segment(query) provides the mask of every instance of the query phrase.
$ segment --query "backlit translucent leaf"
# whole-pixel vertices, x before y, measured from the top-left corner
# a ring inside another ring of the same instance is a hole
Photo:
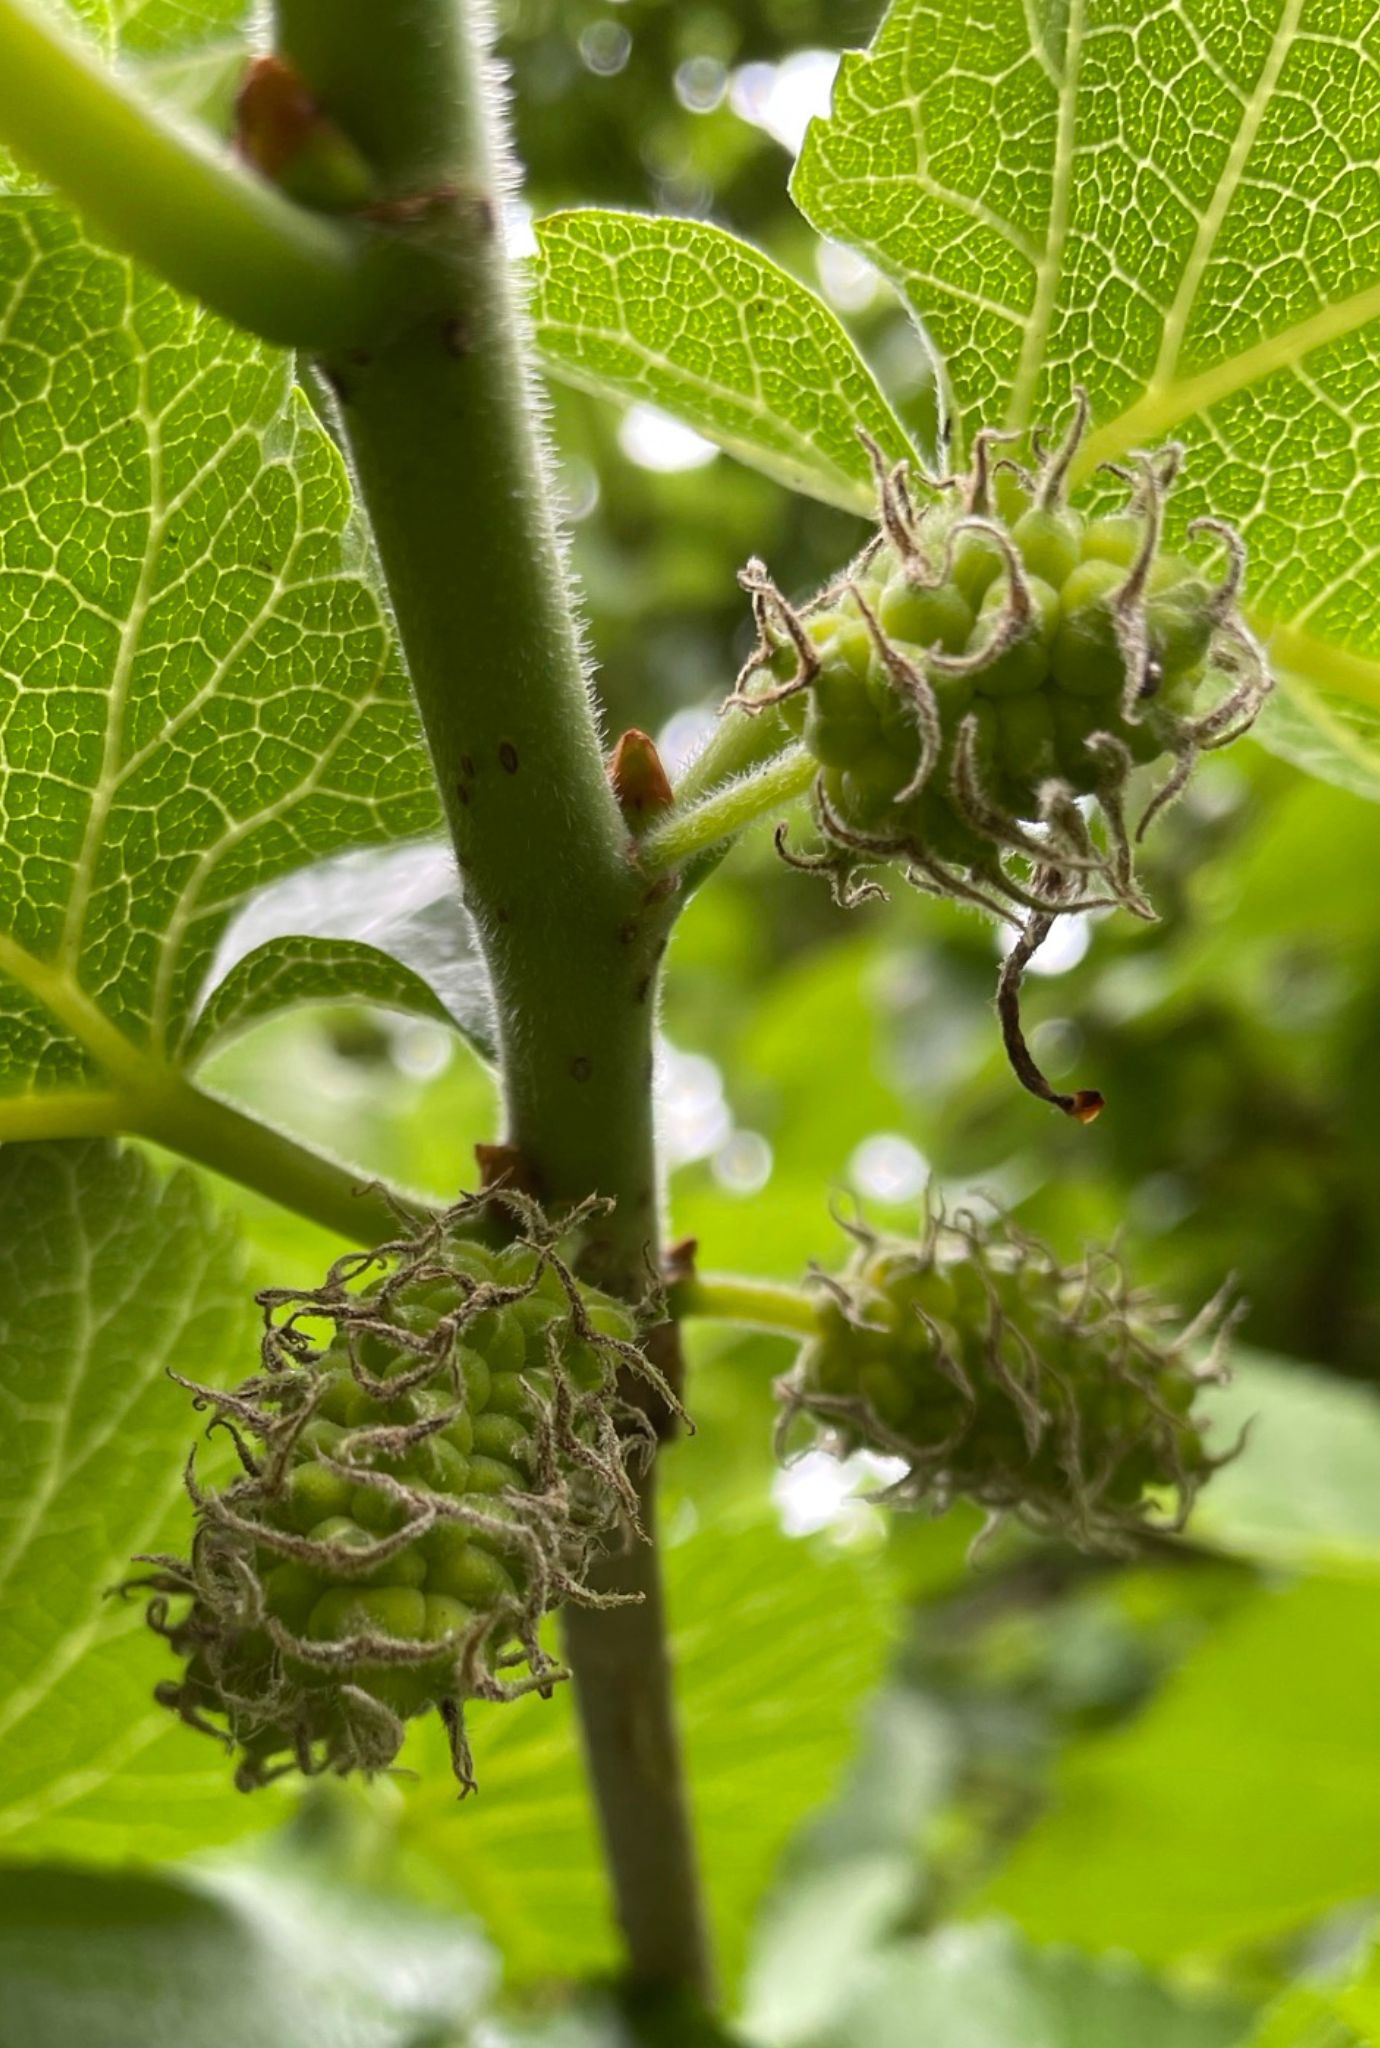
[[[1209,510],[1236,523],[1251,547],[1250,608],[1284,681],[1299,680],[1290,722],[1265,727],[1265,736],[1319,772],[1380,795],[1380,491],[1375,484],[1380,419],[1380,18],[1367,0],[1063,0],[895,0],[869,53],[844,58],[830,120],[812,125],[792,184],[795,199],[820,231],[862,248],[906,295],[945,355],[960,422],[968,432],[981,420],[1024,428],[1065,411],[1075,381],[1089,388],[1097,423],[1079,470],[1176,437],[1187,447],[1186,480],[1175,501],[1178,522]]]
[[[648,401],[678,416],[726,451],[796,490],[866,515],[876,504],[870,466],[856,428],[866,428],[894,459],[907,451],[906,437],[839,320],[814,294],[765,256],[725,231],[703,222],[589,210],[556,214],[537,223],[539,254],[533,307],[542,362],[551,375],[606,397]]]
[[[1380,1737],[1380,1585],[1319,1579],[1261,1592],[1187,1662],[1137,1721],[1111,1734],[1086,1739],[1069,1751],[1056,1777],[1051,1809],[1029,1832],[980,1902],[1013,1915],[1035,1940],[1066,1940],[1092,1950],[1123,1948],[1152,1963],[1225,1953],[1278,1938],[1334,1909],[1380,1892],[1380,1784],[1373,1764]]]
[[[731,1982],[741,1968],[752,1919],[787,1840],[806,1814],[827,1798],[852,1749],[860,1704],[878,1678],[888,1636],[889,1601],[878,1563],[783,1537],[769,1526],[731,1526],[718,1517],[666,1552],[673,1658],[704,1872],[722,1973]],[[400,1840],[409,1860],[431,1870],[442,1895],[456,1887],[502,1947],[510,1970],[520,1977],[590,1973],[616,1964],[618,1952],[579,1754],[570,1690],[562,1686],[549,1702],[533,1696],[471,1715],[480,1796],[457,1810],[438,1727],[422,1723],[407,1758],[422,1776],[408,1793]]]
[[[338,454],[293,386],[288,361],[193,308],[119,259],[86,245],[62,208],[33,199],[0,210],[0,868],[0,1089],[71,1085],[150,1056],[176,1058],[225,922],[248,895],[276,876],[337,850],[434,828],[431,776]]]
[[[255,1320],[234,1241],[186,1174],[162,1183],[141,1156],[92,1142],[0,1148],[0,1655],[0,1857],[55,1855],[105,1861],[168,1856],[272,1822],[282,1809],[272,1796],[259,1808],[233,1792],[224,1755],[153,1702],[152,1687],[174,1669],[168,1651],[144,1626],[142,1601],[110,1598],[110,1589],[131,1574],[131,1554],[185,1544],[190,1518],[181,1472],[196,1426],[185,1394],[166,1379],[168,1367],[211,1381],[241,1376],[255,1354]]]
[[[244,30],[253,11],[252,0],[65,0],[48,0],[55,13],[71,12],[110,52],[130,56],[161,56],[184,53],[239,36]]]
[[[1380,692],[1373,697],[1365,673],[1352,670],[1353,687],[1344,692],[1328,688],[1325,677],[1305,676],[1296,671],[1281,675],[1282,687],[1271,697],[1256,725],[1255,736],[1272,751],[1324,780],[1371,800],[1380,799]]]
[[[193,1060],[270,1012],[331,996],[352,997],[451,1023],[485,1059],[496,1058],[496,1027],[488,975],[461,898],[453,852],[440,841],[344,854],[284,877],[251,899],[223,934],[186,1052]]]

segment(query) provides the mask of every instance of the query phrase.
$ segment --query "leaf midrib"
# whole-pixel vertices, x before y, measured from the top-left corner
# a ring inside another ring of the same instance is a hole
[[[101,765],[92,792],[81,848],[73,868],[59,955],[70,964],[79,956],[96,866],[120,778],[120,753],[125,713],[142,628],[153,593],[167,509],[162,507],[163,444],[161,419],[148,405],[148,355],[136,346],[133,351],[138,367],[139,392],[134,414],[147,433],[150,486],[149,501],[149,530],[130,607],[121,627],[119,646],[108,690]],[[123,330],[129,332],[128,292]]]
[[[1209,204],[1200,216],[1194,244],[1163,326],[1160,351],[1147,389],[1171,383],[1198,292],[1216,247],[1218,236],[1239,188],[1262,121],[1271,101],[1302,13],[1302,0],[1286,0],[1272,45],[1249,98],[1243,104],[1243,111],[1228,157]]]
[[[1162,385],[1150,384],[1133,405],[1091,433],[1077,456],[1072,473],[1073,484],[1086,480],[1101,461],[1120,457],[1134,448],[1157,443],[1176,426],[1276,372],[1296,366],[1310,353],[1361,329],[1380,316],[1380,285],[1379,281],[1364,290],[1319,309],[1305,319],[1193,375]]]
[[[1030,410],[1045,356],[1045,351],[1061,280],[1072,193],[1078,90],[1081,67],[1085,0],[1072,0],[1065,44],[1065,58],[1061,86],[1050,216],[1044,247],[1037,264],[1035,302],[1026,325],[1006,421],[1009,427],[1020,428],[1029,424]]]
[[[65,967],[43,960],[6,935],[0,932],[0,971],[42,1004],[45,1009],[114,1080],[132,1090],[146,1083],[156,1064],[113,1025]]]

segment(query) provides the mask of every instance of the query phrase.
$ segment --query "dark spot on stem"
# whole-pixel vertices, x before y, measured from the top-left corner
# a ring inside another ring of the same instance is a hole
[[[518,751],[511,741],[505,740],[498,746],[498,757],[500,764],[508,774],[517,774],[519,765]]]
[[[639,927],[638,921],[634,918],[629,918],[619,926],[617,935],[620,944],[627,945],[632,944],[638,935]]]
[[[592,1073],[592,1060],[586,1055],[580,1054],[571,1059],[570,1066],[570,1073],[577,1082],[583,1082],[588,1080]]]
[[[456,798],[463,805],[469,805],[471,792],[469,784],[463,780],[457,780],[455,787]]]
[[[453,315],[444,322],[442,329],[443,344],[448,354],[457,359],[462,359],[470,353],[473,345],[473,334],[469,323],[462,315]]]
[[[497,922],[502,925],[507,925],[510,921],[510,913],[506,906],[500,905],[496,907],[495,915]]]
[[[646,1002],[652,986],[652,975],[648,974],[640,979],[635,988],[635,1001],[639,1006]]]
[[[472,780],[476,774],[476,765],[473,758],[467,754],[462,754],[460,758],[460,765],[462,773],[467,779]]]

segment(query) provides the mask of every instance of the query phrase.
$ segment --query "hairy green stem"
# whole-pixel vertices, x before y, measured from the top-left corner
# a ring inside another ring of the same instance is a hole
[[[163,1085],[131,1100],[125,1129],[261,1194],[355,1244],[372,1245],[397,1236],[403,1207],[415,1212],[428,1206],[415,1197],[392,1196],[375,1182],[172,1075]]]
[[[496,109],[475,34],[451,0],[276,0],[279,48],[366,155],[386,197],[417,213],[451,280],[448,303],[372,352],[328,355],[347,444],[379,548],[473,918],[494,981],[509,1145],[518,1150],[527,1182],[555,1206],[597,1193],[614,1203],[588,1252],[591,1275],[631,1295],[642,1292],[657,1255],[657,1196],[651,1114],[653,991],[674,893],[640,872],[604,767],[534,420],[525,342],[500,226],[506,177],[492,129]],[[576,1613],[569,1623],[570,1651],[618,1911],[636,1979],[705,1988],[709,1968],[671,1700],[655,1549],[648,1544],[607,1560],[597,1575],[599,1590],[641,1594],[639,1608]],[[648,1475],[642,1513],[654,1527],[654,1476]]]
[[[40,1142],[72,1138],[119,1135],[128,1129],[128,1109],[125,1097],[117,1091],[79,1089],[38,1091],[0,1098],[0,1144],[12,1142]]]
[[[677,805],[685,807],[695,804],[731,781],[773,760],[792,745],[794,737],[780,709],[772,707],[751,713],[734,704],[725,705],[716,726],[703,748],[688,764],[675,789]]]
[[[703,1274],[675,1283],[670,1290],[670,1305],[678,1318],[717,1320],[741,1327],[808,1339],[818,1333],[818,1303],[807,1291],[784,1284],[734,1275]]]
[[[175,124],[63,29],[33,0],[0,0],[0,138],[64,191],[103,235],[224,315],[272,341],[310,347],[361,346],[397,325],[401,306],[436,293],[437,277],[425,254],[386,232],[320,216],[298,207],[207,139]]]
[[[818,766],[803,746],[792,745],[749,773],[722,786],[698,802],[671,810],[640,840],[639,859],[644,871],[652,876],[673,872],[717,848],[722,848],[764,816],[799,797],[811,787]]]

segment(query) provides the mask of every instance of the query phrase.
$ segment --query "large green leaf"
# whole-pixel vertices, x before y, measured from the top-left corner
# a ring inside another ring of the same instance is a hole
[[[856,429],[865,428],[893,459],[908,451],[906,436],[838,318],[806,287],[739,238],[704,222],[590,210],[556,214],[536,223],[539,249],[534,309],[540,358],[551,375],[605,397],[649,401],[674,413],[731,454],[796,490],[866,515],[876,508],[871,466]]]
[[[369,1894],[325,1888],[279,1870],[234,1870],[186,1878],[116,1875],[42,1866],[0,1873],[0,1977],[4,1983],[0,2048],[310,2048],[441,2048],[474,2013],[492,1981],[491,1961],[480,1939],[466,1925]]]
[[[0,1582],[0,1856],[60,1854],[105,1860],[171,1855],[269,1823],[280,1809],[272,1796],[260,1807],[232,1792],[226,1758],[152,1701],[153,1685],[172,1670],[167,1650],[144,1628],[142,1602],[111,1598],[111,1588],[132,1574],[132,1553],[184,1545],[191,1520],[181,1476],[195,1424],[185,1395],[165,1378],[169,1366],[207,1380],[242,1377],[255,1355],[254,1317],[235,1244],[187,1174],[162,1183],[141,1156],[90,1143],[0,1148]]]
[[[1278,1937],[1338,1906],[1380,1892],[1380,1783],[1373,1764],[1380,1739],[1380,1585],[1320,1579],[1259,1594],[1186,1663],[1144,1715],[1126,1729],[1075,1746],[1059,1772],[1051,1811],[1029,1832],[981,1902],[1011,1912],[1036,1939],[1062,1939],[1093,1949],[1124,1948],[1151,1962],[1220,1953]]]
[[[1127,1964],[1095,1963],[1073,1954],[1025,1949],[1009,1928],[993,1925],[950,1927],[929,1938],[896,1945],[875,1959],[844,2020],[828,2034],[829,2048],[913,2048],[913,2044],[934,2042],[937,2048],[1228,2048],[1240,2039],[1242,2012],[1231,2004],[1189,2001]]]
[[[962,424],[986,420],[1022,428],[1064,412],[1075,381],[1089,388],[1097,421],[1080,470],[1174,436],[1186,445],[1186,481],[1175,499],[1178,522],[1209,510],[1238,524],[1250,544],[1250,607],[1284,684],[1298,683],[1288,715],[1262,732],[1318,772],[1380,796],[1380,493],[1373,487],[1380,338],[1380,219],[1373,166],[1380,153],[1380,24],[1369,9],[1326,0],[1190,0],[1142,7],[1123,0],[895,0],[869,52],[843,59],[830,120],[812,125],[792,183],[795,199],[819,230],[862,248],[906,295],[943,352]]]
[[[10,200],[0,212],[0,823],[0,1092],[83,1087],[179,1056],[221,930],[240,902],[273,877],[339,849],[431,830],[437,813],[430,773],[339,455],[292,384],[289,363],[82,240],[67,213],[45,200]],[[322,994],[350,981],[337,962],[319,963]]]
[[[733,1524],[717,1517],[666,1552],[673,1658],[706,1884],[723,1975],[731,1982],[741,1968],[751,1923],[785,1843],[806,1814],[827,1797],[850,1752],[860,1704],[877,1680],[888,1638],[890,1605],[876,1561],[785,1538],[770,1526]],[[457,1808],[438,1728],[420,1726],[409,1758],[421,1775],[407,1797],[400,1840],[409,1860],[428,1869],[442,1892],[458,1888],[500,1945],[515,1976],[582,1974],[616,1965],[618,1954],[580,1759],[570,1691],[562,1686],[549,1702],[535,1697],[471,1713],[480,1796]]]

